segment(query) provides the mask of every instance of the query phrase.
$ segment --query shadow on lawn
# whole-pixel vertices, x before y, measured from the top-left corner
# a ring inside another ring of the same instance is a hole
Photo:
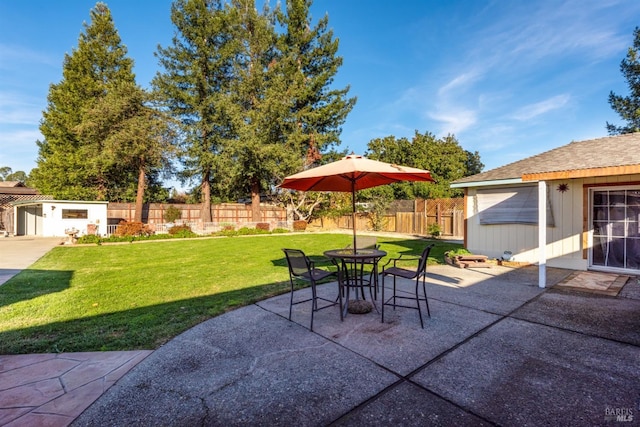
[[[10,305],[18,302],[25,301],[36,298],[43,295],[59,292],[68,289],[73,275],[73,271],[59,270],[47,270],[25,269],[20,272],[0,287],[0,307]]]
[[[288,282],[272,283],[223,293],[176,301],[145,307],[132,308],[128,310],[111,313],[91,315],[77,319],[0,332],[0,354],[18,354],[126,350],[155,349],[181,333],[206,320],[245,305],[249,305],[265,298],[289,291]],[[98,308],[88,307],[78,307],[87,311]],[[0,295],[4,296],[3,291],[0,287]]]

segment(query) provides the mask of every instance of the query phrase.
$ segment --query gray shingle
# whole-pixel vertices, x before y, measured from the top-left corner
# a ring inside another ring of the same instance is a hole
[[[640,132],[634,133],[573,142],[537,155],[478,174],[457,180],[453,183],[467,183],[521,178],[525,174],[571,171],[618,166],[625,166],[640,165]]]

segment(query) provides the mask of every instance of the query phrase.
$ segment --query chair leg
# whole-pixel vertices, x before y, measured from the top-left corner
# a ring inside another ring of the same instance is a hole
[[[393,297],[392,295],[393,301],[393,306],[394,312],[396,309],[396,296],[397,292],[396,287],[396,277],[394,274],[393,279]]]
[[[339,304],[340,316],[340,320],[343,321],[344,320],[343,305],[343,298],[342,300],[343,292],[342,272],[339,269],[337,273],[338,281],[338,285],[339,289],[338,296]]]
[[[420,306],[419,289],[419,278],[416,278],[415,289],[415,297],[420,320],[422,329],[424,329],[423,319],[421,310]]]
[[[384,313],[385,301],[384,292],[385,286],[384,284],[386,275],[382,274],[382,281],[381,300],[381,305],[382,305],[381,309],[382,311],[381,322],[384,323]]]
[[[427,314],[430,319],[430,311],[429,306],[426,289],[425,278],[423,277],[422,283],[426,307],[427,309]]]
[[[294,290],[293,280],[291,279],[290,278],[291,285],[290,300],[289,315],[288,320],[291,321],[292,313],[293,300]]]

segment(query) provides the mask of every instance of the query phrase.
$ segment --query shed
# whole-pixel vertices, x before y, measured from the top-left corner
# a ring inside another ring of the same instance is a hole
[[[66,237],[69,230],[77,230],[77,236],[89,234],[106,235],[107,231],[107,201],[76,201],[47,199],[49,200],[18,200],[10,203],[13,209],[14,216],[13,221],[14,235],[29,235],[47,237]]]
[[[640,274],[640,132],[575,142],[501,167],[455,181],[451,187],[465,189],[464,219],[464,245],[470,251],[496,258],[511,256],[513,261],[538,263],[540,267],[540,285],[545,286],[545,265],[578,270],[594,270],[630,274]]]

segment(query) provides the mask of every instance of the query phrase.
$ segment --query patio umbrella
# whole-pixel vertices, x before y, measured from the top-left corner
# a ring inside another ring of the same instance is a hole
[[[324,191],[351,192],[352,196],[353,247],[356,251],[356,215],[355,192],[359,190],[402,181],[423,181],[434,182],[429,171],[372,160],[359,155],[351,154],[337,161],[317,167],[286,177],[278,187],[304,191]]]

